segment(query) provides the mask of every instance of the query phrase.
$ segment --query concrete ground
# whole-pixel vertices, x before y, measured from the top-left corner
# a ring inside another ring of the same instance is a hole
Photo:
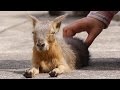
[[[31,66],[32,50],[33,43],[32,38],[32,32],[31,34],[32,29],[30,21],[27,19],[25,11],[0,11],[0,79],[25,79],[22,74],[23,74],[26,69],[27,69]],[[48,74],[42,74],[38,75],[33,79],[120,79],[120,32],[120,21],[115,21],[113,20],[110,25],[109,28],[106,29],[98,36],[89,49],[91,54],[90,66],[80,69],[82,70],[77,70],[61,75],[56,78],[50,78]],[[41,19],[42,20],[55,18],[49,16],[47,11],[29,11],[27,12]],[[69,15],[63,23],[63,25],[65,25],[79,18],[80,17],[75,17],[71,15],[70,17]],[[80,36],[83,40],[86,36],[86,33],[81,33],[76,36]],[[120,14],[118,13],[114,19],[119,18]]]

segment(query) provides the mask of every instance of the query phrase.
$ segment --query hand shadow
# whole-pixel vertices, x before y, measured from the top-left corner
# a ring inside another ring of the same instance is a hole
[[[89,66],[83,68],[82,70],[120,70],[120,58],[92,58],[90,61]]]

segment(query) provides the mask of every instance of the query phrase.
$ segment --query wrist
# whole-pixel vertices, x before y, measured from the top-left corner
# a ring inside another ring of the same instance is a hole
[[[92,11],[88,14],[87,18],[88,17],[94,18],[104,23],[105,25],[104,29],[108,27],[113,17],[117,12],[118,11]]]
[[[103,22],[95,18],[91,17],[85,17],[89,19],[87,20],[90,20],[90,24],[92,21],[93,26],[96,28],[102,29],[106,28],[106,24]]]

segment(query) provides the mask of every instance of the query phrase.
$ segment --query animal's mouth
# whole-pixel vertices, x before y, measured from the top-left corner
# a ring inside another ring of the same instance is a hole
[[[37,51],[44,51],[44,48],[38,47],[36,46]]]
[[[36,46],[37,51],[41,52],[46,51],[47,51],[47,48],[45,47],[38,47]]]

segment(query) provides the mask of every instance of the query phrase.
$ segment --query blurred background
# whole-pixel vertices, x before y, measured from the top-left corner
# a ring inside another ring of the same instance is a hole
[[[90,12],[88,11],[71,11],[74,16],[82,16],[80,17],[88,16],[86,15]],[[53,16],[60,15],[66,13],[66,11],[48,11],[49,15]]]

